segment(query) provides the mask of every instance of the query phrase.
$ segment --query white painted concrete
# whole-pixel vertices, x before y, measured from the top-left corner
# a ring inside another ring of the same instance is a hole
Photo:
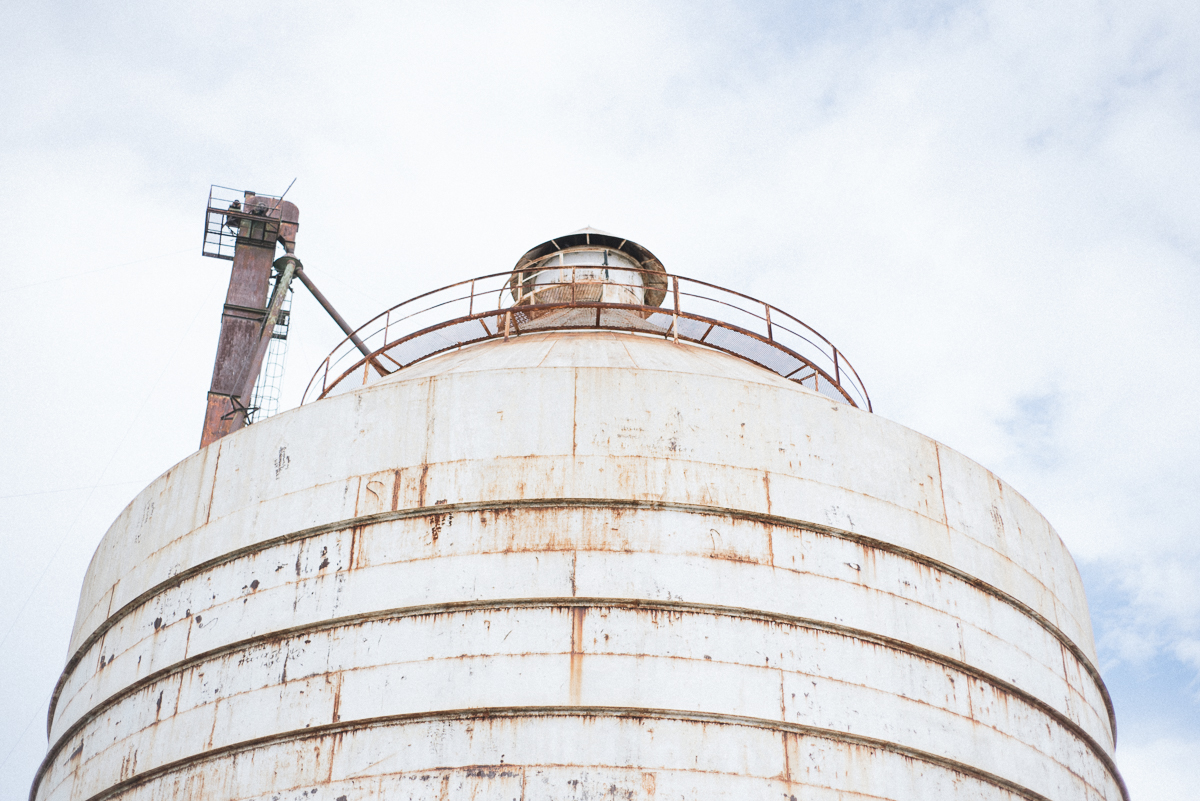
[[[189,457],[142,492],[114,523],[89,568],[51,730],[52,748],[36,799],[88,799],[112,786],[116,797],[401,797],[424,798],[751,797],[778,793],[817,798],[1121,798],[1110,768],[1113,739],[1078,571],[1052,528],[1019,494],[972,461],[906,428],[820,396],[733,356],[649,337],[589,332],[522,336],[436,357],[356,392],[332,397],[257,424]]]

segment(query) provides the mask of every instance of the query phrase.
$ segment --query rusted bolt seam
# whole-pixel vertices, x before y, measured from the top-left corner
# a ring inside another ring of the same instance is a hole
[[[1068,648],[1090,676],[1101,693],[1108,715],[1113,738],[1116,743],[1116,719],[1111,697],[1097,669],[1077,645],[1053,623],[1028,605],[1000,589],[957,568],[915,551],[867,536],[828,526],[770,514],[705,505],[625,499],[561,498],[557,499],[522,499],[499,501],[482,501],[419,507],[350,518],[309,528],[250,544],[205,561],[178,573],[141,593],[108,617],[88,636],[68,661],[54,689],[47,713],[47,735],[51,731],[54,712],[66,681],[92,646],[120,620],[157,595],[211,569],[272,547],[354,527],[451,512],[494,511],[508,509],[567,508],[579,507],[641,509],[651,511],[676,511],[705,515],[717,515],[828,535],[899,556],[950,575],[1012,606],[1035,621]]]
[[[163,679],[183,672],[196,665],[268,642],[375,621],[454,613],[527,608],[614,608],[723,616],[767,622],[832,633],[875,644],[946,666],[998,688],[1037,709],[1084,742],[1123,788],[1123,781],[1115,763],[1102,746],[1080,725],[1035,695],[972,665],[898,639],[826,621],[752,609],[690,602],[583,597],[550,598],[451,602],[374,611],[323,620],[266,633],[211,649],[154,672],[127,686],[95,705],[60,736],[49,750],[35,778],[35,788],[56,757],[87,724],[124,699]]]
[[[625,707],[604,707],[535,706],[531,707],[502,707],[450,710],[440,712],[385,716],[346,723],[326,724],[252,739],[174,761],[131,777],[91,796],[85,801],[103,801],[147,782],[197,763],[213,760],[262,747],[357,730],[425,722],[476,719],[538,717],[586,717],[645,718],[737,726],[771,730],[881,750],[927,763],[1007,790],[1032,801],[1052,801],[1046,797],[1011,780],[938,755],[883,740],[816,727],[742,716],[663,709],[649,709]],[[1124,799],[1129,801],[1124,785],[1119,783]],[[36,801],[35,793],[31,792],[30,801]]]

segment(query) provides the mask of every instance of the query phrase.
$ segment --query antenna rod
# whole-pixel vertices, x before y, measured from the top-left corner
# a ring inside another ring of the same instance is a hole
[[[279,197],[272,209],[273,210],[279,206],[288,192],[294,184],[298,178],[293,178],[292,182],[288,186],[285,190],[283,194]]]
[[[325,296],[315,285],[301,266],[297,265],[296,275],[307,288],[318,302],[333,319],[363,355],[369,360],[381,377],[390,373],[381,367],[368,347],[336,310]]]

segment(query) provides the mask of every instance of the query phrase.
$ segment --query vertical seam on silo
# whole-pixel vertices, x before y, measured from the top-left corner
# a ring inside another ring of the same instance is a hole
[[[549,344],[544,353],[534,366],[538,368],[544,367],[546,361],[558,344],[558,339],[552,338],[548,340]],[[544,339],[541,341],[548,341]]]
[[[635,369],[642,369],[633,355],[629,350],[624,339],[616,338],[621,340],[619,343],[629,358]]]
[[[948,533],[950,528],[948,515],[944,491],[944,484],[940,459],[940,447],[937,442],[934,442],[935,450],[935,456],[938,468],[939,494],[941,499],[943,510],[943,521]]]
[[[331,723],[335,724],[340,722],[340,707],[342,687],[345,674],[344,670],[337,673],[337,685],[334,694],[332,709]]]
[[[581,705],[582,684],[583,628],[583,623],[587,608],[583,606],[576,606],[571,609],[571,647],[569,667],[568,700],[573,707]]]
[[[435,380],[430,377],[427,381],[427,386],[425,410],[426,416],[423,438],[421,463],[422,467],[418,492],[418,507],[424,507],[427,487],[427,480],[429,469],[429,445],[431,438],[431,428],[434,424],[435,418],[435,413],[433,401],[434,397]]]
[[[343,733],[335,733],[331,739],[330,747],[326,753],[327,767],[325,779],[327,784],[333,783],[333,779],[334,767],[338,760],[338,751],[343,739]]]
[[[425,505],[425,499],[427,478],[429,469],[428,463],[423,463],[419,481],[418,494],[418,502],[417,507],[422,509]]]
[[[217,482],[217,473],[219,469],[219,462],[223,446],[223,442],[218,442],[218,447],[212,477],[212,484],[210,488],[210,496],[208,506],[206,512],[205,525],[210,521],[213,504],[213,500],[215,496],[215,489]]]
[[[780,711],[781,715],[780,720],[785,723],[787,722],[786,707],[785,677],[783,668],[782,667],[778,669],[780,677]]]
[[[774,526],[766,526],[769,563],[772,569],[775,567],[773,544],[773,538]],[[764,471],[764,483],[766,495],[767,514],[771,514],[771,506],[769,476],[769,471]]]
[[[212,712],[212,722],[206,746],[206,750],[212,750],[216,729],[220,714],[221,699],[217,698],[213,703]]]
[[[1067,662],[1067,648],[1061,641],[1058,643],[1063,667],[1063,675],[1067,688],[1067,692],[1064,702],[1067,713],[1071,712],[1075,707],[1073,695],[1076,691]],[[1116,739],[1115,726],[1113,726],[1110,732],[1114,751],[1116,746]],[[1082,696],[1082,687],[1078,690]]]
[[[977,678],[973,678],[970,674],[967,674],[964,691],[966,696],[969,718],[973,721],[977,720],[974,709],[973,686]]]

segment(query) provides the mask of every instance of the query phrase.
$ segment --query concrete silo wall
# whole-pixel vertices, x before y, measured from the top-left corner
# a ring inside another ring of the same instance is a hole
[[[33,799],[294,798],[750,798],[1119,798],[1110,710],[1098,676],[1086,603],[1075,564],[1050,526],[1024,499],[979,465],[902,426],[816,395],[742,360],[700,348],[630,335],[588,333],[528,336],[437,357],[370,387],[287,412],[222,440],[179,464],[139,495],[108,532],[89,569],[65,671],[51,713],[50,751]]]

